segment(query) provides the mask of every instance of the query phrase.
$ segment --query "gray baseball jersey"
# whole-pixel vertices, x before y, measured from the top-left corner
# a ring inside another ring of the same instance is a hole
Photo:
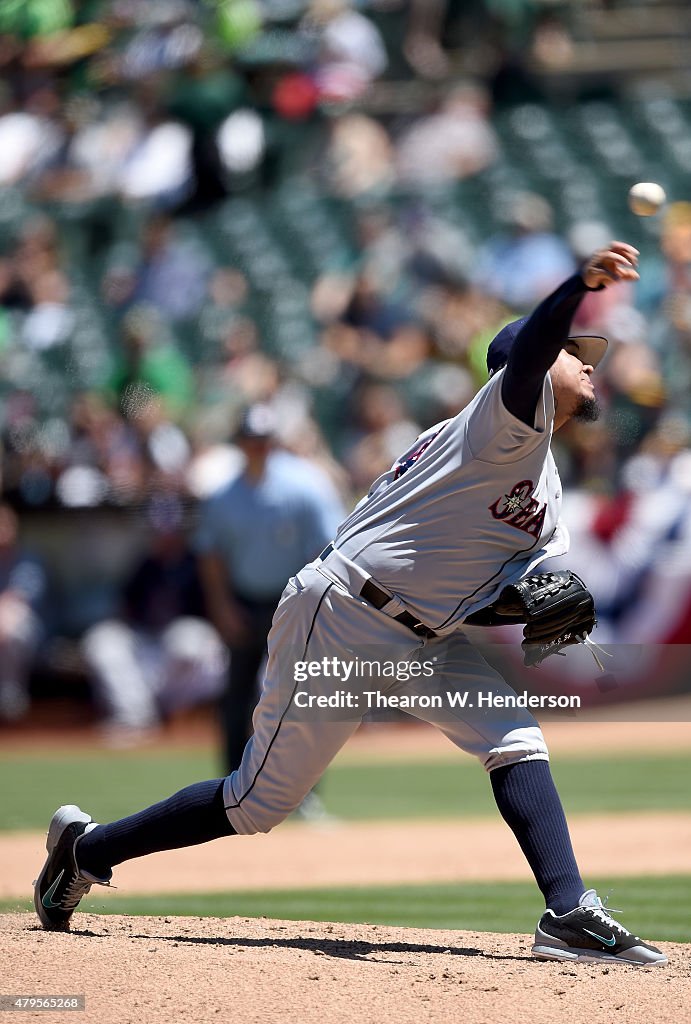
[[[477,757],[488,771],[505,764],[549,757],[538,723],[527,710],[501,714],[481,710],[474,696],[483,690],[502,698],[513,691],[474,647],[462,624],[466,616],[492,602],[506,584],[532,571],[545,558],[568,550],[568,534],[560,523],[561,485],[550,447],[555,412],[551,378],[546,374],[531,426],[508,411],[501,394],[504,370],[498,371],[459,415],[426,431],[374,485],[338,530],[334,551],[310,564],[288,583],[272,623],[262,696],[254,717],[254,735],[247,745],[239,770],[227,778],[224,791],[226,812],[237,833],[268,831],[300,802],[356,727],[363,712],[364,681],[358,678],[349,683],[358,711],[334,721],[314,720],[292,703],[298,688],[308,687],[305,699],[329,699],[337,688],[328,671],[319,671],[302,684],[294,680],[295,659],[318,666],[365,651],[400,663],[423,654],[437,666],[437,676],[451,692],[462,687],[472,695],[469,706],[443,713],[442,720],[417,707],[411,713],[433,722],[459,747]],[[369,576],[394,595],[390,606],[378,611],[360,595],[362,584]],[[394,617],[404,606],[438,635],[424,640]],[[378,685],[391,691],[392,684],[379,680]]]
[[[501,397],[502,371],[496,373],[461,414],[428,430],[374,486],[337,532],[335,552],[306,566],[287,586],[273,620],[261,700],[254,716],[254,734],[247,746],[239,769],[226,779],[224,794],[227,815],[238,834],[269,830],[295,808],[357,727],[364,708],[361,691],[372,684],[357,678],[348,683],[359,710],[336,720],[323,721],[308,717],[292,703],[298,688],[308,690],[304,698],[328,699],[337,687],[329,672],[319,672],[302,684],[294,681],[296,658],[317,665],[339,658],[352,659],[355,652],[376,652],[378,658],[404,662],[423,653],[438,667],[443,685],[452,691],[462,687],[472,694],[470,706],[445,712],[441,721],[419,707],[410,713],[433,722],[459,747],[477,757],[488,771],[505,764],[549,757],[539,725],[526,709],[505,715],[480,710],[474,695],[488,691],[501,698],[513,691],[474,648],[461,624],[465,616],[491,602],[506,583],[532,570],[544,557],[566,551],[569,537],[559,522],[560,482],[550,448],[555,406],[550,378],[546,376],[532,426],[528,426],[508,412]],[[440,635],[425,641],[387,612],[378,611],[359,595],[362,582],[369,575],[396,595],[398,612],[401,602]],[[400,684],[379,680],[378,685],[390,691]],[[420,686],[419,679],[403,687]]]
[[[379,583],[397,595],[414,615],[442,636],[454,631],[466,616],[492,602],[505,585],[533,571],[543,559],[568,551],[568,532],[560,521],[561,485],[550,447],[554,416],[554,401],[550,377],[546,374],[533,425],[526,425],[507,410],[500,395],[504,370],[495,373],[462,413],[425,431],[387,473],[381,475],[337,532],[336,547]]]

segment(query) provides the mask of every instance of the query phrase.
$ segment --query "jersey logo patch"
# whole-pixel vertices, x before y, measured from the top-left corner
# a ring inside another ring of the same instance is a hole
[[[393,480],[397,480],[409,469],[414,465],[436,437],[441,433],[442,428],[426,439],[412,452],[399,462],[394,471]]]
[[[539,538],[543,528],[547,506],[546,502],[541,505],[532,495],[535,486],[531,480],[523,480],[513,486],[510,492],[502,496],[489,506],[489,510],[495,519],[502,521],[535,537]]]

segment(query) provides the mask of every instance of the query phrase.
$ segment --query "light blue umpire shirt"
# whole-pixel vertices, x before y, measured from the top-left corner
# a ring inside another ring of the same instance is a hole
[[[227,567],[234,593],[259,601],[278,599],[290,577],[294,575],[308,562],[314,559],[333,538],[346,513],[337,492],[327,476],[310,462],[285,451],[276,450],[269,454],[262,478],[256,482],[248,480],[243,472],[202,504],[194,546],[199,554],[216,553]]]

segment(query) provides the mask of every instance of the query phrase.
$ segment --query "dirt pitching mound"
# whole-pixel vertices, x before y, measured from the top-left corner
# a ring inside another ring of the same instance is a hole
[[[240,918],[221,919],[180,917],[154,918],[77,914],[72,933],[44,933],[30,914],[0,914],[0,953],[5,994],[86,994],[86,1013],[75,1019],[102,1024],[159,1024],[172,1021],[307,1024],[353,1024],[357,1022],[415,1024],[463,1019],[468,1024],[513,1024],[517,1021],[561,1022],[565,1020],[595,1024],[654,1020],[656,1024],[679,1023],[691,998],[688,946],[664,943],[671,963],[662,968],[544,963],[530,959],[530,936]],[[65,1014],[43,1011],[42,1022],[65,1022]]]

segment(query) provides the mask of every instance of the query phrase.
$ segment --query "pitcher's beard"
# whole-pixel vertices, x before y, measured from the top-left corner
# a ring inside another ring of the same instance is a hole
[[[600,406],[596,397],[592,396],[582,398],[579,403],[573,416],[574,419],[580,422],[594,422],[599,418],[601,410]]]

